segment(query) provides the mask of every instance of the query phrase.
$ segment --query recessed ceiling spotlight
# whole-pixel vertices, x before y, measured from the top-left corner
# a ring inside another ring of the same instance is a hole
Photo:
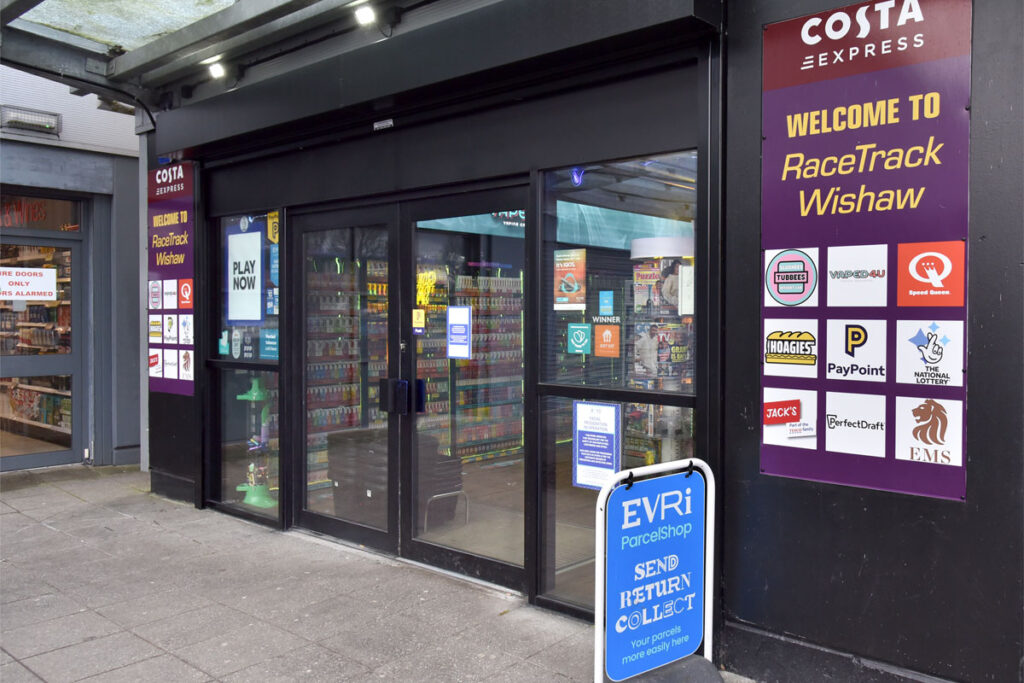
[[[367,4],[359,7],[355,10],[355,17],[359,25],[366,26],[376,22],[376,14],[372,6]]]
[[[200,65],[205,65],[207,66],[211,64],[220,61],[224,55],[219,54],[214,56],[204,59],[199,62]]]
[[[227,72],[224,66],[221,62],[216,62],[209,65],[209,70],[210,74],[213,78],[218,79],[223,78]]]

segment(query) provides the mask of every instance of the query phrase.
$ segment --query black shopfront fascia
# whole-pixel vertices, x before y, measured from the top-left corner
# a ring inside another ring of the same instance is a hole
[[[218,313],[212,304],[221,286],[216,276],[220,216],[281,209],[284,251],[289,243],[288,226],[292,212],[391,204],[477,190],[529,185],[528,226],[539,226],[542,170],[587,162],[639,157],[696,148],[699,160],[697,238],[698,273],[697,316],[700,337],[695,396],[657,396],[637,391],[576,388],[540,383],[538,359],[525,354],[525,441],[527,448],[524,569],[510,569],[506,576],[481,576],[525,591],[533,602],[588,617],[589,611],[538,595],[542,507],[541,437],[538,426],[538,405],[545,396],[651,402],[697,409],[697,446],[703,457],[717,467],[719,302],[718,271],[718,65],[716,40],[680,48],[677,40],[624,49],[619,59],[607,54],[592,69],[574,69],[519,88],[502,89],[501,103],[485,98],[396,121],[395,128],[373,136],[345,130],[260,153],[261,142],[274,137],[232,141],[233,155],[212,147],[203,164],[201,196],[205,204],[206,233],[197,262],[200,290],[210,293],[202,313],[201,340],[211,340]],[[287,265],[282,290],[281,388],[282,470],[294,478],[301,473],[301,401],[294,400],[302,390],[301,299],[294,257],[282,252],[282,263]],[[543,280],[540,230],[529,229],[526,242],[525,339],[539,339]],[[262,363],[239,363],[210,357],[197,383],[203,415],[216,417],[218,369],[273,369]],[[209,495],[220,484],[216,466],[218,425],[206,420],[204,446],[205,491],[196,502],[215,504]],[[299,483],[282,487],[280,513],[274,524],[285,529],[296,523]],[[269,520],[225,507],[225,511],[265,523]]]

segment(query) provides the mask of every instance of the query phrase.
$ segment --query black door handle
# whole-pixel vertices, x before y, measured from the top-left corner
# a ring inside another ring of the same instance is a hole
[[[387,378],[381,378],[379,382],[379,410],[392,414],[405,415],[409,413],[409,384],[407,380]]]

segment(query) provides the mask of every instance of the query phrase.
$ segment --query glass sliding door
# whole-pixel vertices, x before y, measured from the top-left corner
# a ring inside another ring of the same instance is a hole
[[[522,572],[502,570],[500,566],[524,567],[525,446],[524,441],[524,324],[525,192],[506,191],[500,194],[457,197],[411,206],[403,212],[414,228],[413,245],[415,268],[412,340],[415,382],[419,392],[412,445],[411,554],[443,565],[457,561],[463,572],[471,556],[481,566],[492,563],[489,569],[467,570],[503,583],[515,583]]]
[[[317,529],[388,549],[395,547],[396,503],[393,484],[395,455],[391,446],[391,418],[380,406],[381,381],[397,375],[389,371],[389,304],[393,291],[389,284],[390,230],[385,213],[358,211],[300,216],[294,220],[301,233],[299,243],[303,297],[303,330],[302,357],[304,435],[299,492],[301,523]]]

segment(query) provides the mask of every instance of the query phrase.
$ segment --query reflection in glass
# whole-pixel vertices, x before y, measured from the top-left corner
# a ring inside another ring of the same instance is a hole
[[[425,388],[423,412],[417,414],[414,471],[416,498],[416,538],[517,565],[523,565],[524,492],[523,435],[523,273],[525,214],[521,211],[504,211],[495,213],[418,222],[417,248],[416,308],[423,310],[424,326],[415,336],[417,378]],[[468,309],[468,358],[449,358],[448,313]]]
[[[543,531],[541,591],[544,595],[589,609],[593,608],[594,586],[594,514],[598,491],[573,485],[573,399],[546,396],[541,403]],[[688,458],[693,456],[693,411],[687,408],[640,403],[621,403],[623,440],[621,470]]]
[[[28,355],[67,354],[71,352],[71,299],[72,293],[71,248],[4,244],[0,248],[0,267],[5,273],[5,284],[0,295],[0,355]]]
[[[232,369],[220,371],[220,423],[221,483],[220,500],[261,515],[276,517],[278,512],[279,482],[279,443],[278,374],[274,372],[262,372]]]
[[[388,529],[388,414],[379,410],[379,380],[387,376],[388,290],[388,236],[386,227],[374,228],[349,228],[307,233],[304,238],[305,272],[306,496],[305,509],[384,530]]]
[[[54,376],[12,377],[0,378],[0,457],[49,452],[68,449],[71,445],[72,411],[71,377],[67,375]]]
[[[18,229],[50,230],[64,232],[77,232],[81,231],[80,220],[80,203],[73,201],[36,197],[5,195],[0,202],[0,228],[5,230]]]
[[[645,159],[595,164],[546,173],[543,209],[545,291],[542,378],[545,382],[694,393],[694,221],[696,217],[697,152],[684,152]]]

